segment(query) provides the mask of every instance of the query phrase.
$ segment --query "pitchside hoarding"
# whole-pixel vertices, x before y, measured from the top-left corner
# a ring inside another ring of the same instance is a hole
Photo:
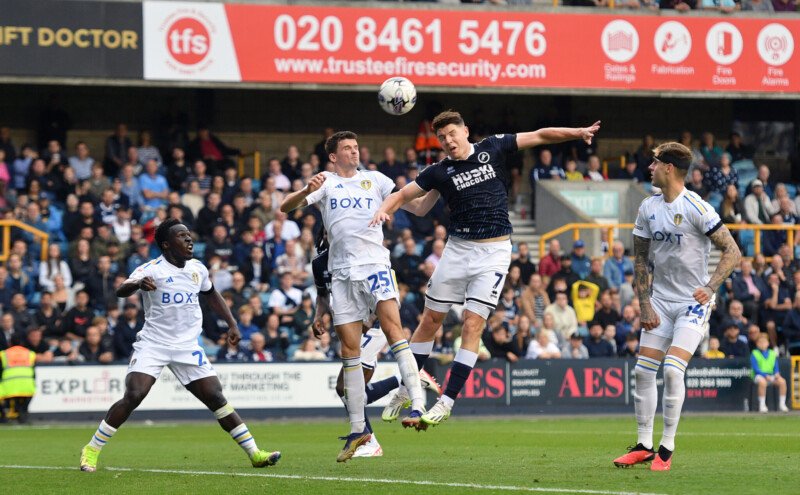
[[[0,75],[63,77],[83,77],[125,79],[141,79],[143,74],[142,67],[142,5],[134,3],[79,1],[27,0],[0,0]]]

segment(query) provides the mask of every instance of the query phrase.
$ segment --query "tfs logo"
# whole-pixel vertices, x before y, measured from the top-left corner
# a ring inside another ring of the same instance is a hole
[[[194,18],[190,17],[183,17],[172,23],[167,30],[167,35],[166,39],[168,51],[174,60],[184,65],[194,65],[204,60],[210,51],[211,41],[208,29],[201,22]]]

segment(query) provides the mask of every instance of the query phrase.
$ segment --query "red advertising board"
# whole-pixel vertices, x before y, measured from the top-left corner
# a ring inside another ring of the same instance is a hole
[[[800,92],[800,54],[793,53],[800,20],[793,18],[761,18],[549,13],[499,11],[287,6],[228,4],[205,12],[210,4],[158,3],[162,18],[170,8],[207,26],[206,40],[196,46],[215,46],[215,34],[225,46],[231,39],[236,63],[219,73],[213,62],[198,56],[170,60],[162,66],[178,67],[172,72],[158,68],[144,72],[148,79],[192,79],[325,84],[378,84],[388,76],[403,75],[419,85],[465,87],[510,87],[673,91]],[[164,23],[161,18],[149,19],[145,8],[145,25]],[[155,47],[162,41],[152,38],[146,41]],[[209,68],[207,76],[193,66]]]

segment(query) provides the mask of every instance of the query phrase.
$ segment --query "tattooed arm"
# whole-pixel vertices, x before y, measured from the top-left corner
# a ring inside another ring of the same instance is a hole
[[[639,299],[641,316],[640,321],[644,330],[652,330],[660,325],[660,316],[652,309],[650,298],[650,276],[648,268],[648,259],[651,239],[633,235],[634,263],[634,283],[636,292]]]
[[[730,232],[726,226],[723,225],[710,236],[710,238],[713,244],[722,252],[722,256],[714,272],[706,286],[701,287],[696,290],[693,295],[696,301],[701,304],[706,304],[739,263],[741,258],[741,253]]]

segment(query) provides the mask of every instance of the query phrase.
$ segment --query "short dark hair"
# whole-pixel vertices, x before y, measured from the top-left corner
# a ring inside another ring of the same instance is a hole
[[[357,136],[354,132],[350,131],[340,131],[335,133],[327,139],[325,145],[325,149],[326,153],[330,154],[335,153],[338,149],[338,143],[343,140],[350,139],[357,140]]]
[[[173,226],[181,224],[181,222],[174,218],[169,218],[164,221],[158,226],[156,230],[155,237],[156,243],[159,249],[163,251],[162,244],[168,241],[169,237],[169,231]]]
[[[676,142],[666,142],[656,147],[653,151],[656,159],[665,163],[671,163],[679,170],[678,174],[683,177],[687,172],[691,165],[693,156],[691,150],[683,144]]]
[[[436,116],[434,118],[432,122],[432,129],[435,134],[440,129],[448,125],[453,124],[463,126],[465,123],[460,113],[450,109],[440,113]]]

